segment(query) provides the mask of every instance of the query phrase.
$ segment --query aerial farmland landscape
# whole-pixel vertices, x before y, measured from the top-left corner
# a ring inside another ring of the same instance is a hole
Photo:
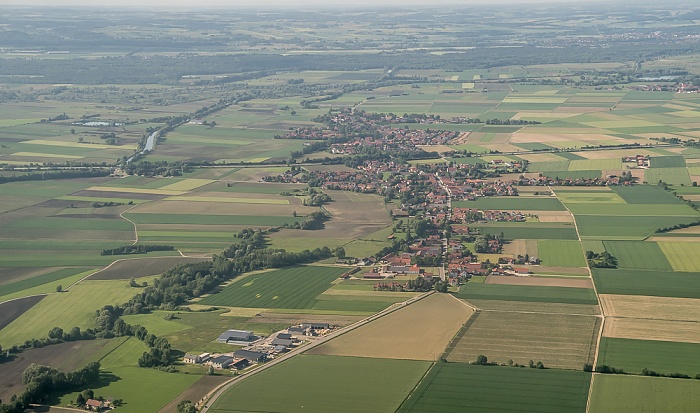
[[[698,412],[700,395],[700,6],[690,3],[588,2],[397,2],[225,4],[216,1],[172,6],[160,0],[86,5],[80,0],[59,5],[34,0],[0,6],[0,413],[93,411],[133,413],[442,412]]]

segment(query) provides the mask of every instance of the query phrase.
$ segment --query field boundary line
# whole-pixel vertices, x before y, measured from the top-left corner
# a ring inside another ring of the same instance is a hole
[[[132,245],[136,245],[139,241],[137,225],[135,222],[124,216],[124,213],[126,213],[139,205],[137,204],[120,213],[119,216],[123,219],[129,222],[133,225],[134,229],[134,233],[135,239],[132,244]]]
[[[339,337],[353,330],[385,316],[425,298],[436,292],[430,291],[400,303],[397,303],[379,312],[340,329],[336,332],[309,343],[298,351],[287,353],[280,357],[266,363],[246,374],[234,377],[216,387],[204,396],[197,404],[204,404],[200,411],[202,413],[207,413],[217,399],[226,391],[231,387],[246,378],[272,367],[293,357],[302,354],[331,340]]]
[[[15,298],[0,302],[0,306],[1,305],[15,301],[33,297],[44,297],[50,295],[47,293],[43,293],[45,294],[37,294],[21,297],[19,297]]]
[[[605,313],[601,301],[592,272],[588,263],[586,267],[588,271],[596,298],[598,302],[597,305],[600,311],[600,316],[601,321],[595,347],[595,351],[593,359],[593,370],[591,376],[585,412],[589,413],[595,376],[595,368],[598,362],[600,348],[605,322]],[[548,189],[553,193],[571,215],[572,216],[575,229],[581,249],[585,257],[586,252],[583,246],[582,241],[578,227],[576,217],[570,210],[566,204],[559,199],[552,187],[548,185]]]
[[[555,315],[564,315],[568,316],[589,317],[600,318],[600,315],[596,314],[590,314],[568,313],[556,312],[534,311],[528,311],[508,310],[486,309],[480,309],[480,311],[485,312],[513,313],[524,314],[532,314]]]

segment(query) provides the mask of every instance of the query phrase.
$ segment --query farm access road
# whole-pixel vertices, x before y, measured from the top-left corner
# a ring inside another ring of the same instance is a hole
[[[436,292],[430,291],[400,303],[398,303],[380,312],[342,328],[328,335],[313,341],[306,345],[298,351],[292,351],[265,363],[259,367],[246,374],[235,377],[217,387],[204,397],[206,401],[204,406],[200,412],[207,413],[210,408],[221,395],[232,386],[238,383],[246,378],[272,367],[294,356],[305,352],[341,335],[367,324],[416,302]]]

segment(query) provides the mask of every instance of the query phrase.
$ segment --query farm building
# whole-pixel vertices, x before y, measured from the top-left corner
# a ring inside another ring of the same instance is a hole
[[[243,358],[251,362],[261,362],[267,360],[267,354],[261,352],[248,350],[238,350],[233,354],[237,358]]]
[[[236,359],[229,367],[233,369],[234,368],[238,370],[244,369],[246,367],[250,364],[249,360],[244,358],[240,358],[242,359]]]
[[[209,353],[203,353],[199,355],[193,355],[188,353],[183,357],[183,361],[184,363],[193,364],[198,364],[207,362],[211,357]]]
[[[220,356],[213,358],[209,361],[210,365],[216,369],[224,369],[229,367],[233,362],[233,358],[229,356]]]
[[[330,324],[326,323],[321,323],[305,322],[301,324],[301,328],[314,330],[319,329],[330,329]]]
[[[88,399],[85,405],[87,410],[99,412],[103,411],[107,409],[108,409],[108,406],[105,402],[93,399]]]
[[[221,343],[240,342],[250,342],[255,341],[258,337],[254,335],[252,331],[232,330],[228,330],[223,333],[217,338],[217,342]]]
[[[279,346],[290,347],[293,345],[294,341],[291,339],[286,339],[276,338],[270,343],[274,346]]]

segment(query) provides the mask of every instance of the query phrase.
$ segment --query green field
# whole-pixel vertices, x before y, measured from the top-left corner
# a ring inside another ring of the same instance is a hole
[[[286,223],[290,224],[300,220],[300,218],[281,216],[234,215],[212,215],[208,214],[204,215],[196,214],[163,214],[141,213],[130,213],[124,215],[138,224],[188,224],[211,225],[239,225],[262,226],[280,226]]]
[[[581,238],[621,240],[641,240],[654,233],[654,231],[660,228],[671,227],[681,223],[692,223],[698,219],[690,216],[684,217],[654,216],[612,216],[578,215],[576,219]]]
[[[650,168],[666,168],[681,167],[685,167],[686,165],[685,159],[681,156],[651,156],[650,159]]]
[[[579,241],[549,240],[540,240],[538,243],[538,253],[543,265],[550,266],[575,267],[585,267],[586,263],[581,245]]]
[[[581,179],[600,179],[602,175],[602,170],[575,170],[573,171],[548,171],[543,173],[543,175],[553,179],[568,179],[572,180]]]
[[[251,377],[232,387],[217,400],[212,407],[211,412],[339,412],[384,412],[389,413],[394,412],[428,369],[431,363],[420,361],[328,356],[301,355],[286,361],[275,367]]]
[[[437,362],[430,371],[399,409],[399,413],[415,413],[506,412],[549,412],[554,413],[585,412],[589,385],[591,377],[589,373],[574,371],[552,370],[543,370],[524,368],[477,366],[460,363],[443,363]]]
[[[600,344],[600,353],[598,363],[623,369],[628,373],[640,374],[644,368],[664,374],[677,372],[693,377],[700,372],[700,344],[692,343],[627,339],[603,337]]]
[[[592,269],[593,277],[599,294],[614,294],[637,295],[688,298],[700,298],[700,273],[627,270]]]
[[[264,308],[282,308],[301,309],[313,307],[316,297],[331,286],[331,282],[348,270],[344,268],[312,266],[300,266],[302,267],[287,268],[265,273],[250,275],[231,284],[218,293],[209,296],[198,303],[207,305],[239,307]]]
[[[582,288],[529,286],[472,283],[470,282],[460,288],[459,292],[455,294],[456,297],[467,300],[472,299],[501,300],[514,301],[537,302],[566,303],[571,304],[597,304],[597,300],[593,289]]]
[[[54,293],[59,285],[64,289],[97,270],[94,269],[75,268],[68,268],[59,270],[13,283],[0,286],[0,302],[25,296]]]
[[[671,194],[660,187],[656,185],[637,185],[632,187],[624,186],[611,186],[610,188],[629,204],[678,204],[681,202]]]
[[[594,381],[590,407],[590,412],[607,412],[628,413],[651,412],[696,412],[700,401],[700,380],[689,380],[649,377],[614,375],[598,375]]]
[[[541,211],[566,211],[565,207],[560,203],[558,199],[549,197],[534,198],[514,197],[490,197],[486,198],[480,198],[473,201],[457,201],[452,203],[452,207],[467,208],[476,208],[484,210],[499,210],[522,211],[532,210]]]
[[[671,265],[657,243],[653,242],[619,241],[604,241],[605,250],[618,259],[618,267],[628,269],[672,271]]]
[[[700,254],[698,254],[698,247],[693,242],[662,242],[658,244],[661,250],[670,263],[670,266],[676,271],[700,272]]]
[[[538,240],[542,239],[565,240],[577,240],[576,229],[572,223],[495,223],[493,224],[470,224],[469,227],[479,229],[480,233],[496,235],[503,233],[506,239],[531,239]]]
[[[672,167],[670,168],[652,168],[645,170],[644,180],[650,184],[655,184],[662,181],[668,184],[681,185],[691,185],[691,182],[688,171],[685,167]]]

